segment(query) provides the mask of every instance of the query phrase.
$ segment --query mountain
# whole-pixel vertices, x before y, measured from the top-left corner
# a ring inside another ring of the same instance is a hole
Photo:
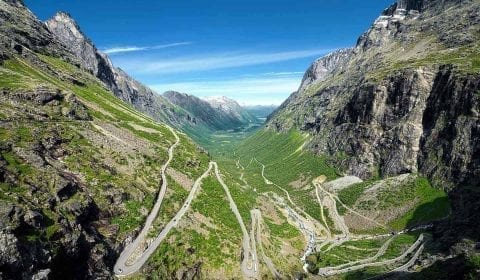
[[[82,31],[76,22],[66,13],[60,12],[45,23],[48,29],[56,38],[60,42],[79,59],[80,66],[87,70],[99,79],[120,99],[131,104],[138,110],[147,114],[156,120],[168,123],[186,132],[194,137],[201,138],[208,132],[205,131],[235,129],[255,120],[234,101],[225,99],[232,106],[231,110],[214,107],[210,108],[209,103],[190,95],[184,95],[173,92],[159,95],[132,78],[122,70],[114,66],[106,54],[101,53]]]
[[[186,136],[140,112],[117,97],[121,97],[141,107],[144,102],[155,100],[153,94],[117,69],[113,69],[106,58],[98,55],[89,41],[84,40],[76,25],[64,14],[59,14],[46,25],[38,20],[20,1],[0,1],[0,114],[0,279],[112,279],[114,265],[127,240],[134,238],[154,204],[163,174],[161,170],[168,157],[168,151],[178,136],[180,142],[175,147],[175,155],[166,172],[172,185],[190,187],[189,180],[194,180],[209,166],[209,156]],[[174,211],[181,202],[178,192],[170,190],[163,206]],[[79,49],[65,44],[66,37],[59,36],[65,32],[71,32],[76,40],[70,42]],[[168,212],[158,219],[170,219]],[[122,89],[124,84],[132,88]]]
[[[157,120],[168,123],[178,128],[182,128],[186,124],[192,124],[188,118],[188,114],[170,102],[161,95],[157,94],[150,89],[131,77],[121,69],[114,66],[108,56],[99,51],[87,36],[83,33],[78,25],[72,17],[67,13],[59,12],[52,18],[45,22],[48,29],[60,43],[77,57],[79,65],[101,80],[115,95],[124,101],[131,104],[138,110],[147,114]]]
[[[354,48],[337,51],[315,61],[306,73],[299,90],[290,96],[268,120],[264,134],[273,132],[288,135],[296,130],[306,134],[302,148],[328,160],[330,164],[336,166],[346,174],[368,180],[414,174],[425,176],[438,189],[448,190],[454,213],[449,218],[437,224],[434,232],[436,245],[443,250],[440,255],[455,251],[451,259],[443,259],[417,276],[406,274],[405,279],[425,279],[421,277],[440,279],[462,279],[466,266],[455,272],[455,266],[469,258],[478,258],[473,247],[467,244],[479,242],[478,192],[480,184],[480,123],[479,119],[480,99],[480,38],[478,33],[480,26],[480,3],[476,1],[446,0],[442,1],[422,0],[399,1],[384,11],[367,32],[359,38]],[[350,191],[357,201],[359,195],[367,195],[369,187]],[[362,213],[371,208],[366,201],[356,209]],[[462,256],[455,248],[463,247]],[[429,263],[428,256],[423,255],[423,261]]]
[[[295,128],[308,132],[314,137],[306,146],[318,154],[336,155],[343,152],[349,157],[343,164],[349,173],[367,178],[378,172],[382,177],[408,172],[421,172],[446,187],[453,184],[479,184],[479,164],[476,158],[478,151],[477,137],[478,77],[476,27],[479,21],[474,16],[478,9],[476,2],[464,1],[422,1],[409,1],[404,15],[394,6],[388,9],[360,39],[353,50],[342,50],[320,59],[307,71],[299,91],[292,95],[271,118],[267,126],[279,132]],[[322,68],[317,77],[317,65],[329,65]],[[420,14],[410,8],[422,6]],[[461,14],[469,16],[454,21]],[[465,30],[464,25],[471,26]]]
[[[252,115],[244,108],[238,104],[235,100],[222,96],[218,97],[205,97],[204,100],[208,102],[212,108],[221,111],[234,118],[238,119],[241,123],[246,124],[252,123],[258,120]]]
[[[276,110],[278,106],[274,105],[254,105],[252,106],[245,106],[245,109],[251,114],[259,119],[265,119]]]
[[[189,113],[188,116],[196,126],[203,126],[212,131],[221,130],[226,130],[239,128],[255,121],[255,118],[247,112],[235,101],[225,97],[217,98],[211,98],[201,99],[192,95],[170,91],[163,94],[164,97],[172,103]]]
[[[386,9],[353,48],[338,51],[316,60],[306,72],[301,85],[269,118],[265,127],[252,135],[230,128],[244,125],[249,118],[245,110],[227,98],[202,99],[171,91],[160,97],[111,64],[107,56],[99,52],[71,17],[62,12],[43,24],[18,0],[0,0],[0,205],[0,279],[156,279],[372,279],[478,279],[480,268],[479,115],[480,83],[480,3],[475,0],[404,0]],[[178,128],[195,138],[210,141],[209,154]]]

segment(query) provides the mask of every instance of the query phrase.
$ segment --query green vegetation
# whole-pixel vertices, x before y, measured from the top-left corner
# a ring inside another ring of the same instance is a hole
[[[16,173],[21,176],[32,175],[33,169],[29,165],[25,163],[17,156],[12,152],[2,152],[1,155],[5,160],[7,163],[7,169],[11,172]]]
[[[317,254],[317,267],[337,266],[346,263],[363,259],[374,256],[386,240],[387,239],[372,239],[374,240],[369,240],[349,241],[339,246],[334,247],[330,251],[326,252],[321,252]]]
[[[273,221],[267,218],[264,218],[265,223],[268,227],[271,233],[275,236],[288,239],[294,238],[300,235],[300,233],[297,228],[291,225],[287,222],[285,221],[281,224],[274,223]]]
[[[165,196],[163,201],[159,216],[155,222],[155,224],[159,227],[164,225],[170,221],[180,209],[183,204],[188,196],[189,192],[187,191],[170,177],[167,175],[168,188]],[[156,235],[160,231],[156,231],[155,234]]]
[[[349,207],[369,211],[371,210],[388,211],[393,208],[408,205],[413,202],[415,203],[412,209],[398,219],[391,221],[388,225],[395,230],[399,230],[430,222],[447,216],[450,211],[450,204],[447,195],[444,191],[434,188],[426,178],[422,177],[413,176],[407,179],[405,183],[398,185],[389,179],[383,180],[383,184],[387,185],[379,188],[374,197],[357,202],[364,194],[365,190],[375,184],[379,183],[379,181],[371,181],[359,183],[339,191],[338,195],[341,201]],[[337,209],[342,216],[347,212],[345,208],[337,203]]]
[[[379,260],[383,260],[392,259],[399,256],[404,252],[417,240],[419,236],[422,232],[418,231],[415,232],[406,234],[401,234],[394,237],[394,239],[389,246],[384,255],[382,255],[379,259]]]
[[[390,64],[369,74],[369,77],[376,81],[386,78],[389,75],[401,69],[410,69],[429,66],[433,66],[446,65],[450,64],[456,66],[457,71],[465,74],[476,73],[480,73],[480,49],[476,42],[472,44],[455,48],[437,50],[428,52],[428,54],[422,57],[417,57],[406,60],[400,60]]]
[[[303,149],[304,143],[308,140],[305,135],[293,130],[287,133],[277,133],[272,131],[264,130],[259,132],[247,139],[238,146],[237,152],[241,158],[242,162],[249,162],[252,158],[256,158],[261,162],[266,163],[266,173],[267,177],[275,178],[275,182],[279,184],[286,185],[296,180],[302,175],[306,177],[315,177],[321,175],[325,175],[330,180],[337,177],[336,170],[326,163],[327,159],[313,154]]]
[[[408,212],[402,217],[391,223],[389,225],[395,229],[400,229],[413,226],[435,220],[443,218],[449,215],[450,211],[450,203],[447,194],[441,190],[433,188],[427,179],[422,177],[417,178],[413,184],[414,189],[411,191],[415,196],[418,201],[416,208]],[[405,190],[404,193],[408,192],[411,190]]]
[[[192,209],[210,218],[223,225],[230,230],[233,236],[241,234],[240,226],[232,211],[229,206],[229,201],[227,200],[225,192],[222,186],[211,176],[204,179],[202,183],[201,191],[196,200],[192,201]]]
[[[141,213],[141,208],[143,207],[146,209],[152,209],[154,200],[153,196],[148,196],[141,200],[132,200],[126,201],[125,206],[125,210],[122,216],[115,217],[112,221],[113,224],[119,225],[120,229],[120,233],[128,232],[139,227],[144,221],[146,217]]]
[[[373,182],[366,182],[358,183],[348,187],[339,191],[338,196],[341,201],[346,205],[349,207],[353,207],[357,201],[362,195],[367,187]],[[342,209],[344,209],[343,206]]]

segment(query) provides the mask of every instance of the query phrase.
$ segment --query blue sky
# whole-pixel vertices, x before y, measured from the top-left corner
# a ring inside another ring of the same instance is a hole
[[[175,90],[200,96],[225,95],[246,104],[279,104],[297,89],[306,68],[317,58],[333,50],[354,45],[357,39],[371,24],[384,8],[391,4],[394,0],[363,1],[361,6],[358,0],[295,0],[244,0],[240,1],[224,0],[149,0],[128,1],[124,0],[70,0],[66,1],[52,0],[25,0],[26,4],[40,19],[45,20],[54,15],[57,10],[70,13],[100,50],[107,52],[115,64],[140,81],[161,93],[167,90]]]

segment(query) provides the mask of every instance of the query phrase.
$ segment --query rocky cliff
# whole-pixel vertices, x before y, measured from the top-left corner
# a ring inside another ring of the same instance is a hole
[[[137,109],[148,114],[158,120],[168,122],[179,127],[184,123],[189,121],[185,119],[185,114],[179,114],[177,108],[167,100],[131,77],[121,69],[114,66],[108,56],[99,51],[88,37],[83,33],[78,25],[72,17],[68,13],[59,12],[52,18],[45,22],[48,29],[54,36],[57,41],[64,45],[64,47],[74,54],[78,59],[79,64],[101,80],[117,97],[131,104]]]
[[[367,32],[360,37],[356,46],[351,50],[337,52],[317,61],[308,69],[299,91],[293,94],[271,118],[267,126],[272,129],[283,131],[295,128],[308,132],[314,137],[306,146],[319,154],[328,155],[348,173],[367,178],[378,175],[386,176],[411,172],[420,172],[429,176],[438,186],[447,188],[459,184],[478,185],[480,176],[479,153],[480,149],[479,136],[480,81],[479,24],[480,6],[478,1],[407,1],[407,10],[398,10],[396,4],[385,11]]]

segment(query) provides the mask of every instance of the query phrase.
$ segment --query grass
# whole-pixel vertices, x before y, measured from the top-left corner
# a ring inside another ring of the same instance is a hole
[[[422,177],[418,177],[413,184],[415,188],[413,192],[419,201],[416,208],[408,212],[400,218],[390,223],[390,226],[397,230],[425,223],[443,218],[449,215],[451,208],[447,194],[442,190],[436,189],[432,187],[428,179]]]
[[[299,132],[291,131],[288,133],[276,133],[272,131],[262,130],[246,139],[235,146],[235,151],[241,162],[244,167],[245,178],[249,183],[258,193],[275,192],[284,198],[286,194],[278,188],[272,185],[267,185],[261,176],[261,166],[255,162],[250,162],[253,157],[266,164],[265,172],[265,176],[277,184],[291,192],[292,199],[298,204],[309,214],[320,221],[320,212],[318,204],[312,194],[307,190],[297,190],[288,184],[301,178],[308,180],[321,175],[326,175],[329,179],[333,179],[337,177],[337,173],[335,169],[327,164],[326,158],[316,156],[302,148],[307,138]],[[230,161],[230,165],[229,172],[239,172],[232,169],[235,169],[233,151],[224,156],[230,158],[223,161]]]
[[[240,235],[241,231],[240,226],[232,211],[229,206],[229,201],[227,200],[225,192],[222,186],[211,176],[204,179],[202,183],[201,191],[196,200],[192,201],[192,209],[214,220],[215,222],[223,225],[235,235]]]
[[[297,228],[289,224],[288,222],[284,221],[283,223],[279,224],[275,223],[271,220],[267,218],[264,218],[265,223],[268,227],[271,233],[276,236],[281,238],[290,239],[297,237],[301,234],[300,233]]]
[[[361,182],[363,183],[358,183],[348,187],[341,190],[338,194],[339,199],[346,205],[349,207],[353,207],[358,199],[361,197],[365,190],[371,182]]]
[[[351,186],[340,191],[338,195],[341,201],[349,207],[370,211],[389,211],[394,208],[398,207],[402,207],[414,201],[415,203],[414,207],[404,215],[390,222],[388,226],[396,230],[412,227],[416,225],[423,224],[446,217],[450,212],[450,204],[447,194],[442,190],[434,188],[426,178],[417,176],[411,176],[406,182],[401,185],[395,185],[388,179],[383,181],[386,187],[380,189],[375,196],[368,200],[364,200],[360,203],[356,203],[364,194],[365,190],[370,186],[377,183],[379,181],[371,181],[359,183]],[[348,211],[341,205],[337,203],[337,208],[340,214],[343,215]]]
[[[11,172],[18,174],[18,175],[23,177],[24,176],[31,175],[33,174],[33,170],[30,165],[29,165],[21,160],[14,152],[1,152],[1,156],[4,158],[7,163],[7,169]]]
[[[422,232],[418,231],[416,232],[405,234],[401,234],[394,237],[394,239],[389,246],[384,255],[383,255],[378,259],[381,260],[386,260],[395,258],[399,256],[409,248],[418,238],[421,233]]]
[[[119,230],[120,234],[128,232],[135,229],[138,229],[144,221],[146,217],[141,214],[141,208],[144,207],[149,210],[153,205],[154,199],[152,195],[147,195],[144,199],[140,200],[132,200],[126,201],[124,215],[116,217],[112,220],[112,224],[116,224],[119,225]]]
[[[428,53],[425,57],[414,58],[406,60],[399,60],[375,71],[369,74],[369,78],[373,79],[374,81],[378,81],[384,79],[391,74],[402,69],[410,69],[429,66],[452,65],[456,66],[457,72],[464,74],[476,74],[480,73],[480,49],[477,43],[473,43],[469,45],[445,50],[438,50]]]
[[[168,187],[166,194],[164,198],[159,216],[155,222],[156,224],[163,225],[167,223],[171,219],[172,219],[181,207],[188,196],[189,192],[184,189],[184,188],[174,181],[171,177],[167,175]],[[155,234],[159,234],[156,231]]]
[[[302,175],[307,176],[314,176],[325,175],[329,180],[337,178],[337,173],[335,169],[327,164],[327,159],[309,152],[302,148],[307,138],[299,132],[293,130],[287,133],[277,133],[272,131],[264,130],[257,133],[244,141],[237,147],[237,151],[243,161],[247,162],[255,156],[258,160],[267,164],[267,174],[275,178],[276,182],[283,185],[287,185],[296,180]]]
[[[360,240],[358,241],[349,241],[339,246],[335,247],[329,251],[325,253],[321,252],[317,254],[317,267],[337,266],[346,263],[363,259],[374,256],[382,245],[386,240]],[[358,248],[358,249],[349,248],[352,246]],[[365,249],[367,250],[360,250]]]

